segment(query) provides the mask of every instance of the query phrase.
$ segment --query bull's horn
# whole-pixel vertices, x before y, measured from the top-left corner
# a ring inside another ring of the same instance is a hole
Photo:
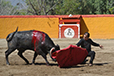
[[[50,51],[51,57],[52,55],[52,51],[55,50],[55,47],[52,47]]]

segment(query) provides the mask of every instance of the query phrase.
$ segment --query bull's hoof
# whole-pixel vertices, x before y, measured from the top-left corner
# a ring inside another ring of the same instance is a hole
[[[10,65],[10,63],[5,63],[8,65]]]
[[[34,60],[31,64],[30,62],[30,65],[35,65],[35,64]]]
[[[8,66],[11,64],[6,64]]]
[[[29,61],[28,63],[27,61],[26,65],[30,65]]]
[[[29,64],[24,64],[27,65],[31,65]]]
[[[30,65],[35,65],[35,63],[30,63]]]
[[[48,66],[50,66],[50,64],[48,63],[45,64]]]

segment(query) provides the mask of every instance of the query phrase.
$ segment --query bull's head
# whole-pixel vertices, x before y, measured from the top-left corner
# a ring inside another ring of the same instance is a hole
[[[50,56],[52,56],[52,53],[58,50],[60,50],[60,46],[58,44],[56,45],[54,46],[56,47],[52,47],[50,51]],[[54,59],[51,57],[53,61],[56,61],[56,59]]]
[[[58,44],[56,45],[55,46],[55,51],[60,50],[60,46]]]
[[[50,53],[52,53],[58,50],[60,50],[60,46],[58,45],[59,44],[55,45],[55,47],[52,47],[50,51]]]

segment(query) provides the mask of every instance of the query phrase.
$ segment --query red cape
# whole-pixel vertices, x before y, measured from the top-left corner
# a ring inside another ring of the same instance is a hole
[[[71,66],[76,65],[83,62],[85,58],[88,54],[87,50],[79,47],[77,47],[74,45],[69,45],[67,48],[60,50],[57,51],[52,53],[52,58],[56,59],[56,60],[58,63],[59,67],[67,67]]]

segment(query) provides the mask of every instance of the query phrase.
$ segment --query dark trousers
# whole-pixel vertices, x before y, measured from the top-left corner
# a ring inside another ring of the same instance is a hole
[[[87,60],[86,59],[88,57],[90,57],[90,59],[89,63],[92,64],[93,64],[93,61],[95,57],[95,52],[94,51],[90,51],[85,59],[82,63],[80,64],[85,64]]]
[[[90,62],[89,63],[93,64],[93,61],[95,57],[95,52],[94,51],[90,51],[87,56],[88,57],[90,57]]]

